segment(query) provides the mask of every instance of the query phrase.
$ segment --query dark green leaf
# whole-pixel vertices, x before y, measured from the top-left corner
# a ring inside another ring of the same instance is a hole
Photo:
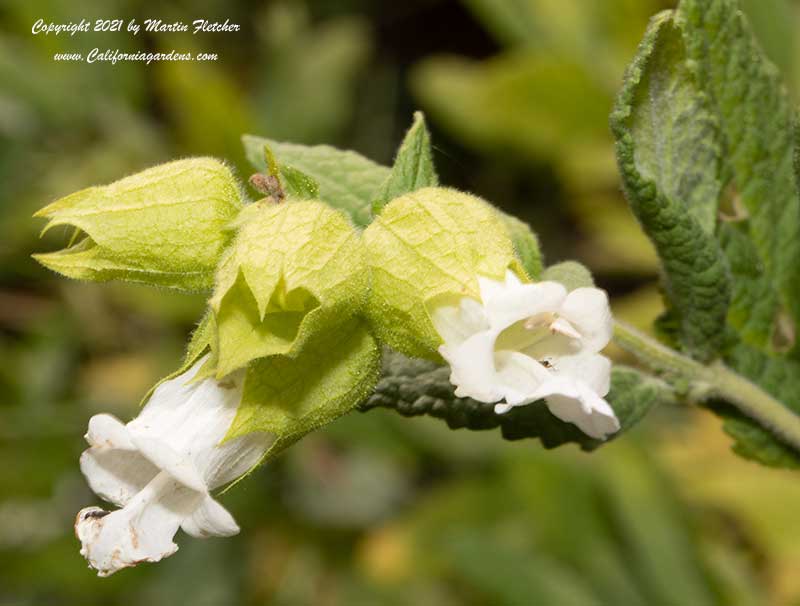
[[[389,176],[379,189],[373,203],[373,211],[376,215],[391,200],[404,194],[426,187],[439,185],[438,179],[432,157],[430,135],[426,126],[424,117],[421,112],[415,112],[413,122],[396,154],[395,161]]]
[[[795,412],[800,413],[800,370],[796,332],[800,311],[800,207],[793,167],[794,146],[792,130],[794,119],[790,101],[776,68],[766,58],[736,0],[682,0],[675,13],[662,13],[652,22],[628,75],[611,122],[617,139],[619,162],[629,200],[659,252],[665,268],[673,336],[696,357],[705,358],[717,352],[732,369],[751,380]],[[736,439],[735,452],[769,465],[796,466],[800,459],[756,423],[720,404],[712,407],[725,418],[725,430]],[[703,347],[705,334],[711,347]]]
[[[553,448],[569,442],[577,443],[585,450],[592,450],[605,442],[590,438],[573,425],[562,421],[553,416],[542,401],[514,408],[504,415],[494,414],[494,405],[454,396],[454,386],[449,382],[449,369],[429,361],[408,358],[395,352],[384,351],[382,375],[374,392],[361,407],[362,411],[378,407],[390,408],[405,416],[429,415],[444,420],[451,429],[467,428],[473,430],[499,429],[505,439],[539,438],[546,448]],[[613,369],[611,391],[607,397],[621,423],[622,429],[614,437],[633,427],[656,403],[670,403],[675,400],[671,389],[661,381],[624,366],[617,366]]]
[[[716,141],[714,119],[687,66],[681,37],[670,12],[665,12],[654,18],[639,49],[637,57],[629,68],[611,120],[617,143],[618,160],[627,198],[634,212],[656,247],[663,264],[668,300],[677,312],[681,344],[697,358],[712,358],[722,347],[730,287],[726,264],[722,251],[714,236],[716,205],[720,190],[719,171],[719,148]]]

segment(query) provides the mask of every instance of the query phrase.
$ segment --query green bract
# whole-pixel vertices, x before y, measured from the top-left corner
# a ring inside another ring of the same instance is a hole
[[[428,312],[431,304],[451,298],[470,296],[479,297],[478,276],[502,280],[509,266],[521,276],[526,276],[515,255],[514,245],[497,213],[484,200],[448,188],[424,188],[397,198],[385,206],[380,214],[364,232],[363,237],[367,260],[372,270],[372,288],[368,311],[378,336],[394,349],[415,357],[434,357],[441,340],[432,323]]]
[[[380,369],[380,349],[362,318],[354,317],[336,326],[336,330],[317,332],[311,335],[295,357],[278,355],[259,359],[248,367],[241,404],[229,432],[229,438],[257,431],[265,431],[275,435],[277,439],[264,458],[269,459],[309,432],[330,422],[349,411],[363,401],[373,391]]]
[[[317,201],[302,201],[276,204],[265,198],[246,208],[237,222],[239,230],[235,240],[219,265],[215,290],[210,302],[215,315],[217,328],[217,376],[223,376],[255,359],[275,355],[295,355],[309,336],[316,332],[332,329],[357,313],[366,299],[369,282],[358,235],[343,214]]]
[[[215,267],[230,237],[226,227],[242,208],[241,195],[235,178],[225,165],[213,158],[193,158],[159,165],[105,186],[90,187],[63,198],[38,211],[35,216],[50,219],[43,232],[60,225],[74,226],[83,237],[76,244],[57,252],[34,255],[46,267],[72,278],[99,281],[119,279],[188,290],[200,290],[212,287]]]

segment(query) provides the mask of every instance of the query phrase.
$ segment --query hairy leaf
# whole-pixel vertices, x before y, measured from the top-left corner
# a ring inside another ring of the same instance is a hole
[[[752,243],[762,277],[774,293],[773,306],[775,314],[782,305],[796,322],[800,321],[800,204],[795,185],[793,170],[792,106],[778,71],[761,50],[743,14],[734,0],[682,0],[675,17],[683,29],[688,58],[719,122],[719,134],[724,153],[722,180],[733,188],[747,214],[747,219],[736,224]],[[747,276],[734,276],[739,281]],[[765,334],[762,346],[769,337]]]
[[[376,214],[391,200],[404,194],[426,187],[433,187],[439,184],[433,161],[430,138],[422,112],[415,112],[414,117],[414,122],[407,133],[396,155],[395,161],[389,176],[380,188],[373,203],[373,210]]]
[[[629,200],[657,248],[665,269],[673,339],[701,360],[717,353],[733,369],[751,380],[794,411],[800,413],[800,373],[796,332],[800,309],[800,204],[793,169],[793,111],[776,68],[767,60],[735,0],[682,0],[675,12],[665,12],[655,18],[628,73],[611,122],[617,139],[619,162]],[[794,466],[800,457],[751,420],[723,405],[712,406],[725,420],[725,430],[736,439],[735,452],[769,465]]]
[[[289,165],[281,165],[279,170],[282,178],[282,184],[288,197],[303,200],[319,199],[319,186],[315,180],[301,171]]]
[[[408,358],[396,352],[384,351],[383,372],[374,392],[360,408],[366,410],[377,407],[391,408],[405,416],[427,415],[442,419],[453,429],[463,428],[478,430],[499,428],[504,438],[511,440],[538,437],[546,448],[553,448],[569,442],[576,442],[585,450],[591,450],[605,443],[589,437],[572,424],[566,423],[552,415],[542,401],[514,408],[502,415],[494,414],[494,405],[454,396],[454,387],[449,380],[449,368],[430,361]],[[667,384],[633,369],[618,365],[613,369],[611,391],[606,398],[613,408],[621,424],[621,430],[615,437],[634,426],[657,403],[673,403],[675,397]]]
[[[245,134],[242,138],[248,160],[258,170],[264,172],[267,168],[263,153],[265,144],[271,149],[279,165],[287,165],[303,173],[316,182],[319,188],[319,198],[328,204],[344,211],[350,216],[356,225],[365,226],[371,222],[371,206],[375,194],[391,173],[390,169],[375,163],[352,151],[343,151],[327,145],[310,146],[288,143],[283,143]]]
[[[579,288],[586,287],[594,287],[594,281],[590,271],[586,267],[579,263],[574,261],[565,261],[548,267],[542,275],[542,280],[549,280],[562,283],[569,291]]]
[[[630,67],[611,119],[612,127],[617,140],[617,154],[626,195],[634,212],[656,247],[663,264],[668,300],[677,312],[681,344],[695,356],[704,360],[712,357],[722,348],[730,287],[728,272],[723,253],[714,235],[716,205],[720,190],[719,171],[719,149],[715,139],[715,121],[685,62],[682,39],[670,12],[665,12],[654,18],[640,47],[638,56]]]
[[[276,435],[277,439],[266,455],[268,460],[307,433],[345,414],[364,400],[375,384],[380,368],[380,350],[363,320],[354,317],[336,330],[317,333],[295,357],[278,355],[260,359],[249,366],[245,380],[242,402],[229,432],[229,438],[257,431],[266,431]]]
[[[528,224],[511,215],[495,209],[506,229],[507,234],[511,239],[518,259],[529,277],[533,279],[539,279],[543,269],[543,259],[538,238]]]

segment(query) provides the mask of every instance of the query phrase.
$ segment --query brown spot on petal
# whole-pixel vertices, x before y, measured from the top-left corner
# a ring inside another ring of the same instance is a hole
[[[138,533],[136,531],[133,525],[130,525],[131,542],[134,549],[138,549],[139,545]]]
[[[220,388],[227,389],[234,389],[236,386],[235,382],[231,380],[224,380],[222,381],[218,381],[218,385]]]

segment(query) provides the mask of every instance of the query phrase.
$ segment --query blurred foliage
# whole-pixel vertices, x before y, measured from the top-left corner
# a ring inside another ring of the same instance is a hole
[[[205,0],[152,4],[140,0],[9,0],[0,7],[0,388],[0,604],[198,604],[355,605],[366,604],[800,604],[799,489],[788,473],[758,468],[732,457],[714,419],[695,420],[683,411],[659,410],[625,439],[589,456],[569,447],[546,453],[532,441],[505,443],[494,433],[451,431],[434,419],[405,419],[387,410],[353,413],[298,444],[222,497],[244,530],[234,539],[199,541],[179,537],[180,554],[100,581],[86,567],[70,528],[77,509],[95,502],[76,466],[88,417],[104,410],[128,419],[150,385],[177,365],[186,336],[200,316],[205,299],[125,285],[73,284],[45,272],[28,255],[62,246],[70,234],[56,229],[39,242],[33,210],[85,186],[109,182],[167,159],[207,153],[224,158],[244,177],[249,174],[239,136],[246,131],[279,140],[340,145],[387,165],[417,105],[428,112],[441,182],[480,194],[534,225],[550,263],[574,256],[592,268],[600,285],[610,289],[618,314],[646,327],[662,308],[654,286],[655,258],[620,198],[607,121],[611,100],[650,15],[668,3],[657,0],[413,0],[403,3],[330,0],[272,2]],[[37,18],[56,21],[110,17],[231,20],[245,25],[241,34],[42,37],[29,34]],[[766,49],[795,87],[800,74],[796,38],[798,6],[786,0],[744,0]],[[218,63],[85,65],[52,62],[54,53],[94,48],[189,49],[220,53]]]

